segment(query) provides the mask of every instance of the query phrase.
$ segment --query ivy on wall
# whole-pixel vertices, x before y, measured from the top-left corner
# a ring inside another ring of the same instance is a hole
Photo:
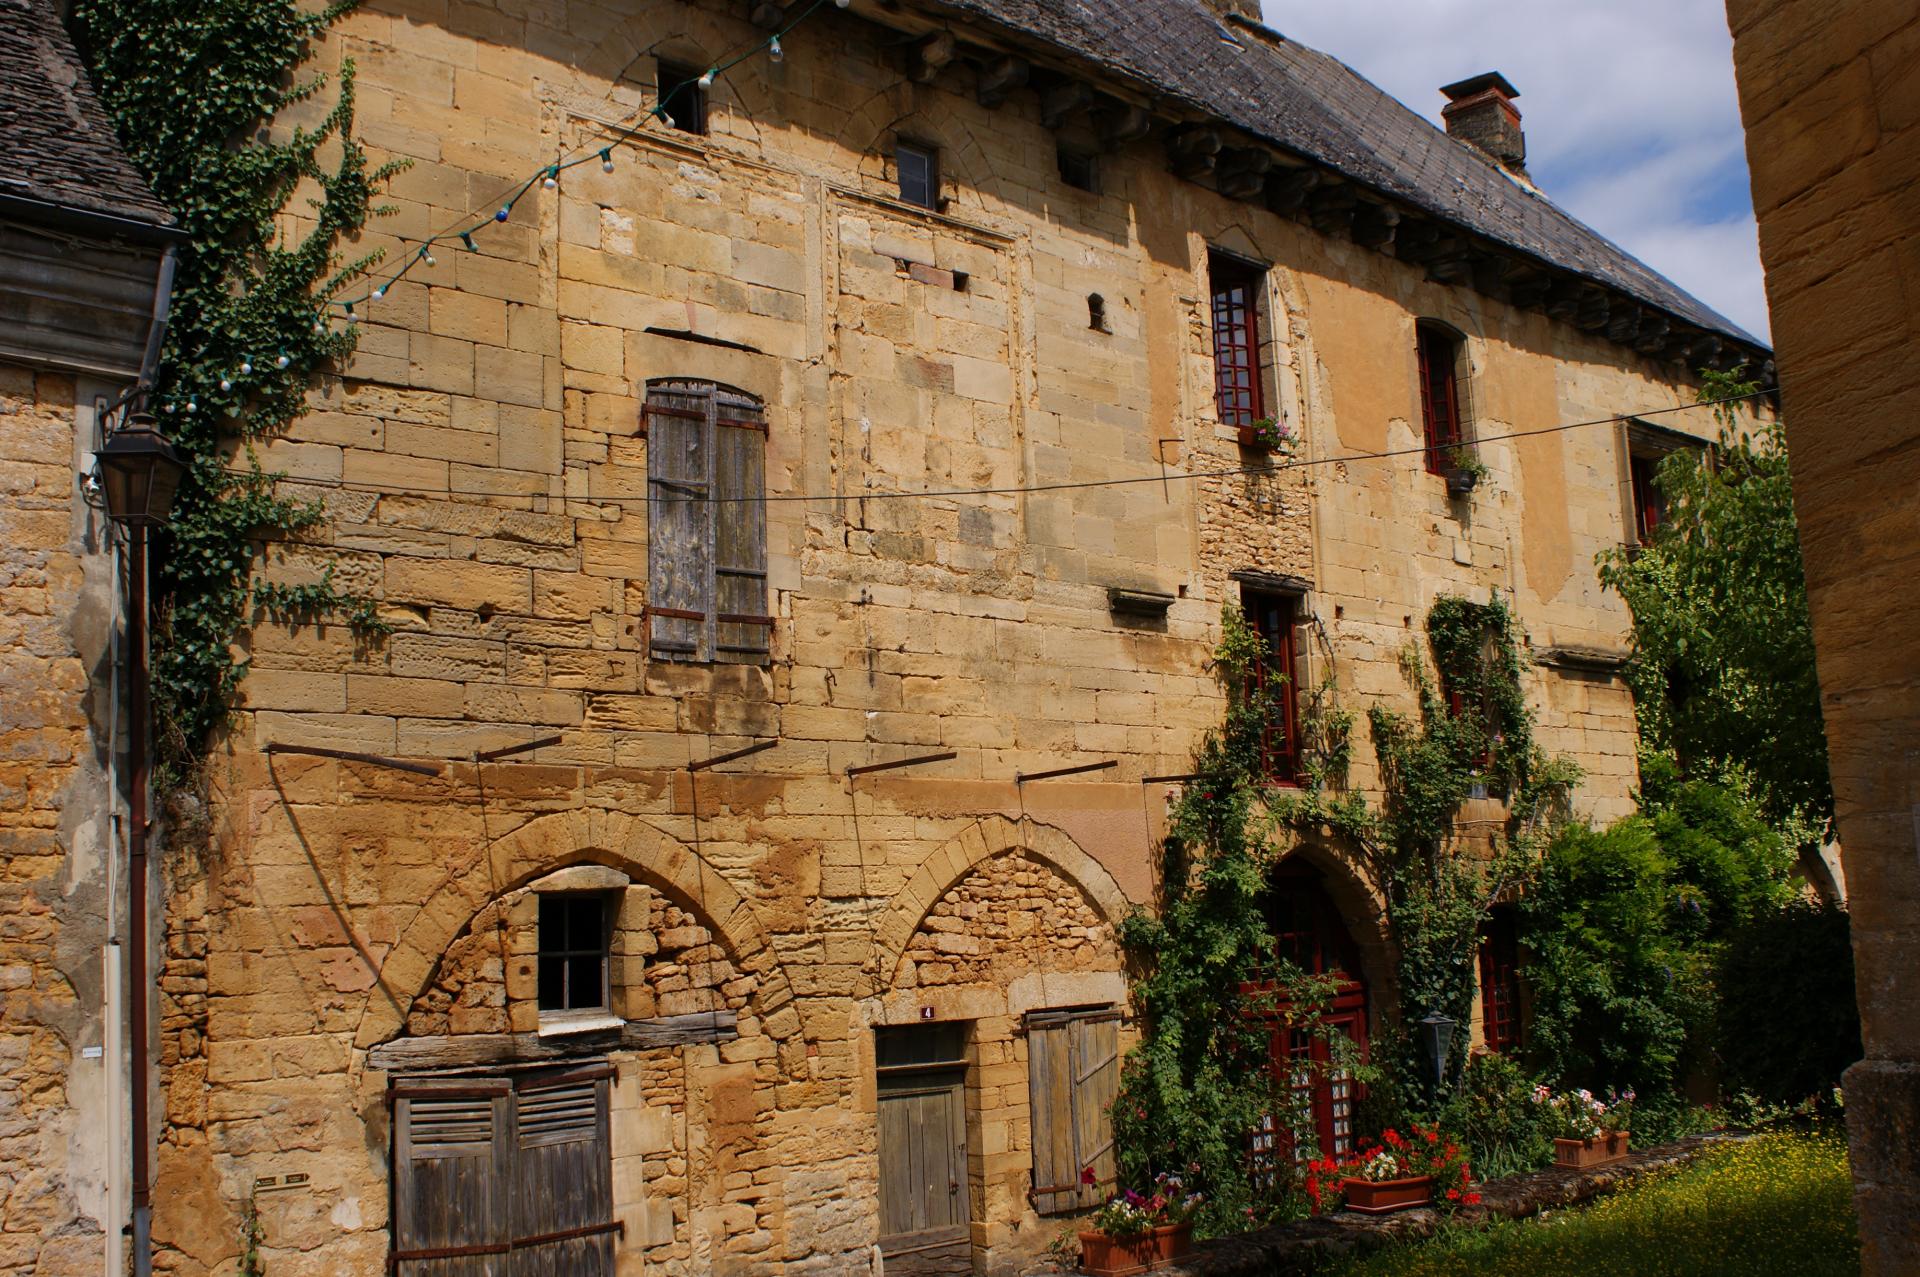
[[[366,226],[375,190],[398,166],[372,166],[351,135],[354,97],[351,62],[337,76],[335,103],[310,126],[293,128],[276,141],[269,129],[278,114],[319,101],[329,77],[298,74],[312,41],[352,6],[353,0],[307,11],[288,0],[77,0],[73,20],[102,98],[130,155],[190,239],[180,252],[167,338],[151,398],[162,428],[189,461],[168,531],[158,542],[152,683],[163,775],[175,783],[190,775],[233,704],[247,665],[233,644],[246,625],[264,615],[282,621],[342,620],[364,633],[380,629],[372,601],[336,588],[329,567],[317,581],[297,584],[262,582],[255,567],[264,541],[299,537],[325,517],[320,503],[283,496],[247,445],[281,431],[302,411],[312,377],[351,354],[355,330],[324,322],[325,297],[378,260],[377,252],[343,260],[339,247]]]

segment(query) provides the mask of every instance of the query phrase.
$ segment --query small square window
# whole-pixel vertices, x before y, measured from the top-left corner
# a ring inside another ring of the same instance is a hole
[[[599,895],[575,894],[543,894],[539,898],[538,974],[538,1008],[543,1012],[606,1009],[609,1005],[608,975],[609,945],[607,900]]]
[[[932,147],[903,141],[896,144],[895,157],[900,199],[904,202],[937,211],[939,204],[938,150]]]
[[[661,60],[657,65],[657,89],[658,99],[674,129],[703,136],[708,131],[707,110],[707,91],[698,83],[705,71],[690,66]]]
[[[1057,162],[1059,174],[1064,184],[1083,191],[1094,192],[1098,190],[1098,172],[1096,159],[1093,154],[1062,145],[1057,152]]]

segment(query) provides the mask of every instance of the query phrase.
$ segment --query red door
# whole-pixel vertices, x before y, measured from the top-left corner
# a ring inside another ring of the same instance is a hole
[[[1304,865],[1278,871],[1271,882],[1266,909],[1279,953],[1308,974],[1334,976],[1338,982],[1334,999],[1321,1015],[1322,1023],[1356,1044],[1363,1059],[1367,1048],[1368,1007],[1358,950],[1316,872]],[[1333,1044],[1323,1035],[1285,1022],[1289,1005],[1283,998],[1273,1006],[1269,1048],[1274,1072],[1304,1098],[1310,1117],[1298,1131],[1263,1130],[1256,1139],[1256,1153],[1271,1155],[1288,1146],[1298,1161],[1309,1155],[1308,1145],[1323,1155],[1342,1156],[1352,1151],[1354,1143],[1353,1117],[1360,1090],[1350,1073],[1333,1065]]]

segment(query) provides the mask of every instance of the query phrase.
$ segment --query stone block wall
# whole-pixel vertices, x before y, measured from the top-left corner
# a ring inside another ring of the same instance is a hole
[[[1909,584],[1920,526],[1914,486],[1920,481],[1920,366],[1913,353],[1920,326],[1920,17],[1905,3],[1865,0],[1833,5],[1728,0],[1736,69],[1778,360],[1850,912],[1866,1058],[1846,1074],[1848,1122],[1865,1272],[1877,1277],[1920,1270],[1920,907],[1920,758],[1912,746],[1920,719],[1920,638]]]
[[[587,163],[362,308],[360,350],[262,458],[329,513],[310,540],[262,549],[271,580],[334,579],[375,596],[393,632],[374,641],[333,626],[255,627],[243,710],[221,744],[211,846],[175,859],[164,1023],[169,1121],[156,1226],[168,1272],[218,1271],[235,1262],[237,1206],[263,1176],[308,1175],[305,1189],[260,1197],[270,1269],[374,1272],[385,1252],[388,1131],[369,1050],[400,1035],[525,1030],[526,889],[554,871],[588,863],[618,870],[649,897],[615,952],[623,1014],[724,1000],[742,1016],[737,1040],[617,1059],[616,1184],[626,1271],[844,1273],[876,1240],[873,1028],[934,1018],[969,1021],[970,1187],[982,1264],[1004,1267],[1049,1239],[1025,1209],[1024,1012],[1126,1001],[1113,927],[1154,892],[1151,849],[1165,801],[1142,777],[1180,773],[1222,709],[1208,659],[1239,570],[1311,581],[1312,682],[1332,675],[1352,703],[1408,700],[1396,661],[1437,591],[1511,590],[1534,642],[1623,642],[1625,616],[1591,584],[1591,552],[1621,535],[1616,434],[1485,445],[1497,478],[1463,513],[1410,458],[1340,461],[1415,440],[1412,323],[1434,313],[1473,335],[1480,434],[1680,402],[1688,393],[1632,357],[1171,176],[1146,142],[1103,158],[1100,195],[1065,188],[1031,94],[989,111],[960,79],[910,82],[886,33],[829,5],[789,38],[781,64],[754,63],[715,85],[709,136],[647,128],[607,172]],[[359,7],[315,53],[319,68],[356,60],[362,137],[379,153],[412,159],[364,246],[411,251],[401,240],[476,221],[506,183],[602,136],[649,100],[652,56],[701,66],[757,36],[744,8],[655,0],[616,17],[590,8],[389,3]],[[646,382],[663,377],[710,378],[765,404],[770,659],[761,665],[694,665],[649,654]],[[1205,272],[1210,246],[1270,263],[1264,375],[1310,466],[1261,475],[1214,413]],[[1631,710],[1619,685],[1560,687],[1541,672],[1546,740],[1591,765],[1590,810],[1617,811],[1631,786]],[[941,147],[944,212],[902,205],[886,174],[897,135]],[[435,777],[265,750],[276,743],[430,762]],[[1163,620],[1113,612],[1114,587],[1172,596]],[[691,763],[769,738],[776,749],[699,773]],[[952,758],[861,777],[848,768],[950,751]],[[1023,783],[1019,774],[1106,763],[1104,772]],[[559,741],[494,764],[479,753],[557,736]]]

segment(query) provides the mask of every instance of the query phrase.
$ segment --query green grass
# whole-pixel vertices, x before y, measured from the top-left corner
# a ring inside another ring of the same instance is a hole
[[[1475,1229],[1448,1229],[1428,1241],[1389,1248],[1338,1269],[1340,1277],[1525,1277],[1547,1274],[1602,1274],[1606,1277],[1719,1277],[1723,1274],[1790,1274],[1794,1277],[1853,1277],[1859,1273],[1859,1244],[1843,1135],[1836,1131],[1780,1131],[1705,1154],[1689,1166],[1647,1177],[1589,1207]]]

